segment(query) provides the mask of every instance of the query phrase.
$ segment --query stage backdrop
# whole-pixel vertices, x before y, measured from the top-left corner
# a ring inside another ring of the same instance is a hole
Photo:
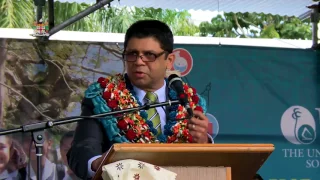
[[[208,117],[212,124],[212,131],[216,143],[271,143],[275,144],[276,149],[259,172],[264,179],[271,180],[320,180],[320,152],[319,125],[320,119],[319,64],[320,58],[319,53],[311,50],[282,49],[226,46],[192,45],[176,45],[175,53],[177,58],[173,69],[181,71],[184,80],[196,88],[206,98],[208,105]],[[112,43],[52,41],[46,45],[39,44],[34,41],[10,39],[0,39],[0,115],[2,128],[12,128],[36,120],[55,119],[69,116],[80,115],[80,103],[85,89],[91,83],[101,76],[105,76],[118,72],[123,72],[125,66],[121,59],[122,46],[118,46]],[[57,164],[63,164],[66,151],[70,143],[60,140],[65,133],[74,130],[75,124],[60,126],[49,132],[54,135],[48,137],[50,141],[49,151],[45,156],[51,161]],[[22,152],[28,151],[29,144],[25,143],[25,136],[17,134],[13,137],[16,141],[16,149],[20,149],[21,162],[26,162]]]

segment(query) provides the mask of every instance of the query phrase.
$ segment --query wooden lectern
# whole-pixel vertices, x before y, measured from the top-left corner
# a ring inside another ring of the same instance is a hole
[[[103,162],[100,166],[93,179],[96,180],[102,180],[102,166],[111,163],[121,160],[130,159],[138,160],[162,167],[177,174],[177,180],[247,180],[251,180],[255,174],[274,150],[274,145],[270,144],[114,144],[104,158]]]

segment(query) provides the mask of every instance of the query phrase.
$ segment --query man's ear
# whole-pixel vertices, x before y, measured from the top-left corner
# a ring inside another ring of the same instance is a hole
[[[167,64],[166,68],[169,70],[171,70],[173,66],[173,64],[175,60],[175,58],[176,58],[174,53],[169,53],[171,54],[168,54],[167,60]]]

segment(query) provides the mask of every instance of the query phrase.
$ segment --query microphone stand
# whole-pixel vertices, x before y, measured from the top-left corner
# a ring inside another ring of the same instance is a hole
[[[151,104],[147,103],[144,105],[139,107],[126,109],[104,113],[99,114],[90,116],[75,116],[64,118],[59,119],[52,121],[47,121],[36,123],[35,123],[24,125],[19,128],[12,129],[0,131],[0,135],[13,134],[13,133],[24,132],[31,132],[33,141],[35,144],[37,160],[37,180],[41,180],[41,160],[44,140],[45,140],[44,130],[50,128],[54,126],[59,125],[76,122],[79,121],[90,118],[96,118],[108,116],[122,113],[126,113],[143,110],[147,110],[151,108],[155,108],[161,106],[168,106],[174,105],[181,104],[180,100],[176,100],[170,101],[171,100],[168,101],[159,103],[155,103]]]

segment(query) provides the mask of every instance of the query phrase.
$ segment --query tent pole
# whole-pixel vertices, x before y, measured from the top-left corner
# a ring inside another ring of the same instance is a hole
[[[312,49],[319,49],[320,44],[319,46],[318,41],[319,40],[318,33],[318,27],[319,19],[320,5],[320,1],[318,4],[314,4],[310,6],[308,6],[308,8],[313,10],[312,11],[310,18],[311,18],[312,28]]]

